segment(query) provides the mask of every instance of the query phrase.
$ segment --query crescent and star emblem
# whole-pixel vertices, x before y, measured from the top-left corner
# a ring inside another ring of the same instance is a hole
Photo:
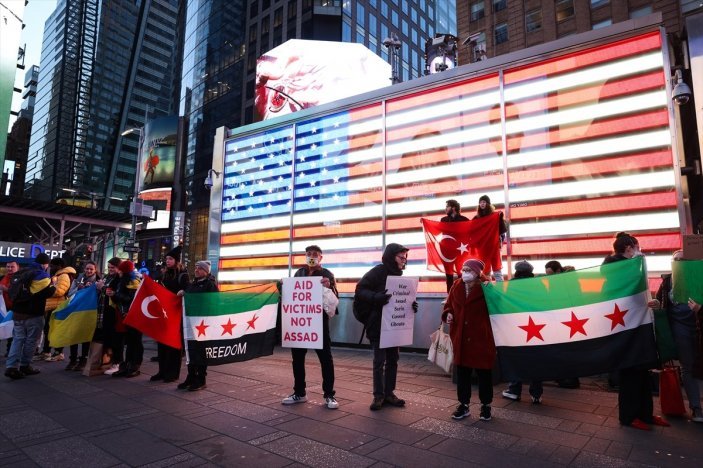
[[[453,236],[441,233],[434,238],[436,250],[443,262],[450,263],[454,263],[458,256],[467,252],[468,252],[468,245],[460,242],[455,238]],[[460,246],[455,249],[460,253],[452,258],[448,258],[445,256],[440,244],[444,239],[450,239],[458,243]]]
[[[159,317],[151,314],[148,309],[150,303],[154,301],[159,301],[155,295],[152,295],[145,298],[142,302],[141,307],[141,311],[146,318],[153,319],[158,319]],[[166,312],[162,307],[161,311],[164,318],[168,318]]]

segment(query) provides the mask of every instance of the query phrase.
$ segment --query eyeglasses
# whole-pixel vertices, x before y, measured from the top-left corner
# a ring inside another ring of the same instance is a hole
[[[407,256],[405,256],[398,254],[400,255],[396,255],[396,259],[397,258],[402,261],[407,262],[408,260]]]

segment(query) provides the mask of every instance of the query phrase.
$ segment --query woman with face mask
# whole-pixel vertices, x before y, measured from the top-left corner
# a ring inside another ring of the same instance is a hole
[[[450,325],[450,334],[452,341],[457,379],[457,393],[459,404],[451,417],[457,421],[469,416],[469,406],[471,395],[471,375],[476,369],[479,385],[479,399],[481,403],[479,420],[486,421],[491,419],[491,405],[493,397],[492,370],[496,356],[496,351],[487,307],[480,281],[489,281],[482,273],[485,265],[480,259],[469,259],[462,266],[461,277],[455,281],[450,290],[442,315],[442,320]]]

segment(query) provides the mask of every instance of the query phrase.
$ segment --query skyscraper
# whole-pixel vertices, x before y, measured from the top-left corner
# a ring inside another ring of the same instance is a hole
[[[388,50],[383,44],[384,39],[396,35],[399,41],[399,74],[402,82],[424,75],[424,49],[426,39],[438,32],[456,34],[456,30],[437,31],[438,24],[449,29],[456,25],[455,0],[405,0],[187,0],[185,18],[185,34],[179,115],[184,118],[186,129],[183,143],[185,162],[186,209],[188,213],[185,255],[205,258],[209,201],[209,192],[202,186],[210,168],[215,130],[222,126],[232,128],[253,122],[256,59],[290,38],[361,43],[388,61]]]
[[[95,193],[105,208],[123,212],[135,180],[138,138],[120,136],[120,129],[143,126],[148,118],[175,113],[172,96],[176,21],[179,0],[60,0],[55,11],[46,22],[42,51],[42,67],[39,78],[33,130],[30,144],[25,193],[32,198],[52,200],[61,195],[62,188]]]

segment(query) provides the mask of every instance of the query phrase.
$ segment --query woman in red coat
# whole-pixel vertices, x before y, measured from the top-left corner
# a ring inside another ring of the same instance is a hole
[[[479,398],[481,402],[480,420],[487,421],[491,419],[491,404],[493,397],[492,370],[496,355],[496,351],[488,311],[481,284],[484,263],[477,259],[469,259],[462,266],[462,277],[456,280],[452,286],[442,314],[442,320],[450,325],[450,334],[452,341],[457,380],[457,392],[459,403],[456,410],[452,415],[452,419],[459,420],[469,416],[469,405],[471,394],[471,376],[474,368],[478,376],[479,388]]]

